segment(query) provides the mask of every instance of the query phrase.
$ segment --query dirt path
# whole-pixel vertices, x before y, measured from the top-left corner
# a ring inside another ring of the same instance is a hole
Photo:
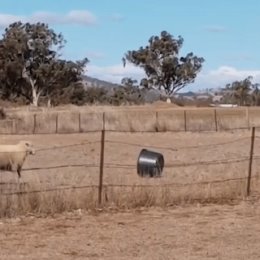
[[[159,209],[141,210],[128,212],[92,214],[77,211],[52,217],[38,218],[32,216],[0,221],[0,259],[14,260],[19,259],[112,259],[172,259],[232,259],[236,260],[243,259],[260,259],[260,224],[259,220],[260,212],[260,202],[243,202],[238,205],[218,205],[181,207],[165,210]]]

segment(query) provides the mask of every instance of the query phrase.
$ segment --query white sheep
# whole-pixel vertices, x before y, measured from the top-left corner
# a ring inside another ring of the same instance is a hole
[[[17,144],[12,145],[8,144],[9,145],[5,144],[0,145],[0,169],[3,170],[12,171],[16,171],[18,175],[18,176],[20,180],[22,167],[27,155],[30,154],[35,154],[35,150],[31,142],[27,141],[21,141]]]

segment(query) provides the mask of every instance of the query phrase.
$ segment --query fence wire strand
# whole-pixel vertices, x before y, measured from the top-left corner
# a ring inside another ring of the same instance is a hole
[[[190,146],[181,146],[173,148],[173,147],[160,146],[150,145],[146,145],[134,143],[119,141],[110,140],[106,140],[106,143],[114,144],[118,144],[134,146],[139,147],[148,147],[158,149],[173,151],[183,150],[188,149],[197,149],[204,148],[204,149],[207,147],[211,148],[213,147],[226,145],[234,143],[239,142],[246,140],[250,140],[250,137],[244,137],[242,138],[241,138],[226,142],[223,142],[211,144],[206,144]]]
[[[36,149],[36,152],[43,151],[54,150],[68,148],[79,146],[82,146],[90,144],[95,144],[100,143],[100,140],[96,141],[91,141],[83,142],[75,144],[66,145],[62,146],[56,146],[44,148]]]
[[[217,165],[228,164],[244,162],[249,160],[249,157],[241,157],[239,158],[230,159],[222,160],[202,161],[197,161],[189,163],[175,162],[169,163],[164,166],[164,168],[172,168],[187,167],[198,166],[213,165]],[[63,168],[76,168],[80,167],[91,168],[98,168],[101,166],[97,163],[94,163],[90,164],[73,164],[59,165],[44,167],[38,167],[26,168],[22,170],[24,171],[47,170]],[[136,169],[138,165],[131,164],[111,163],[105,163],[103,168],[122,169]],[[253,160],[258,160],[260,159],[260,155],[256,155]]]
[[[154,185],[150,184],[135,184],[131,185],[125,184],[105,184],[104,183],[103,188],[133,188],[131,189],[140,188],[157,188],[174,187],[172,186],[179,187],[184,187],[201,185],[205,185],[235,181],[240,181],[245,180],[248,178],[246,177],[239,177],[237,178],[220,179],[216,180],[206,181],[187,183],[178,183],[172,182],[174,183],[158,184]],[[98,189],[99,185],[85,185],[83,186],[73,186],[58,188],[53,188],[38,190],[21,191],[6,193],[1,193],[1,195],[8,196],[15,195],[19,195],[32,194],[39,193],[54,192],[68,190],[90,189]],[[252,178],[256,178],[259,176],[252,176]]]

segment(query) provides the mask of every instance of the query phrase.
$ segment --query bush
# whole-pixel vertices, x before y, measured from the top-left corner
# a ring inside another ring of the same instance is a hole
[[[107,92],[108,92],[105,88],[97,87],[89,87],[85,92],[85,103],[90,104],[103,104],[108,103],[108,99]]]
[[[144,103],[144,91],[136,87],[128,86],[122,86],[115,89],[113,94],[110,98],[109,103],[112,105],[139,105]]]

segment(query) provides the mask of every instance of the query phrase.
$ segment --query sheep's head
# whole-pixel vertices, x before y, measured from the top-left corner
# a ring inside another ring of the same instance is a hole
[[[24,146],[26,150],[27,153],[30,154],[34,155],[35,153],[35,149],[33,145],[30,141],[20,141],[19,144]]]

